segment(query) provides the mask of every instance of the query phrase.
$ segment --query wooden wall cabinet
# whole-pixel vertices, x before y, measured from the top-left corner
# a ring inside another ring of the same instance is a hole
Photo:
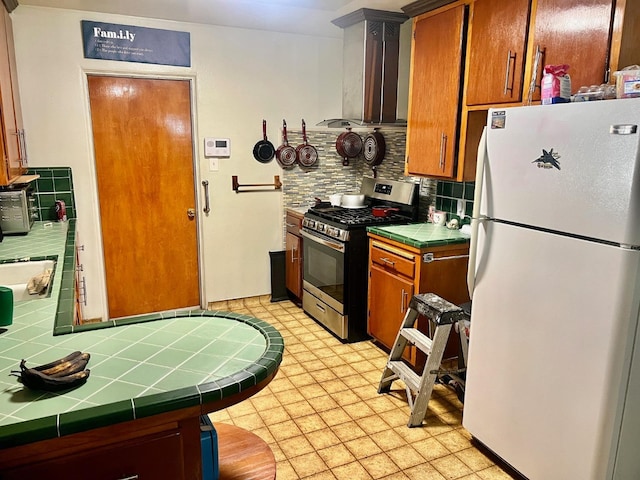
[[[529,61],[526,79],[527,97],[531,91],[531,101],[540,101],[540,87],[544,65],[568,64],[573,94],[583,85],[599,85],[608,81],[609,71],[609,42],[614,0],[535,0],[534,5],[532,27],[529,46]]]
[[[427,248],[413,247],[370,233],[369,247],[368,333],[380,344],[391,350],[410,301],[414,294],[432,292],[455,304],[461,304],[469,300],[466,281],[469,247],[468,243],[464,243]],[[404,357],[413,366],[419,368],[425,358],[413,347],[405,351]],[[417,327],[428,334],[429,330],[429,321],[420,316]],[[457,348],[457,344],[452,343],[452,347]]]
[[[611,72],[631,64],[640,63],[640,3],[631,0],[511,0],[459,0],[414,17],[406,162],[405,174],[466,181],[474,181],[478,142],[490,108],[518,106],[539,102],[541,78],[545,64],[568,64],[573,94],[583,85],[600,84],[611,80]],[[442,47],[433,37],[438,35],[451,35]],[[457,52],[459,32],[463,39],[461,52]],[[446,53],[451,59],[443,63],[440,56]],[[459,72],[450,66],[462,62]],[[442,31],[444,21],[448,23],[448,33]],[[468,22],[464,21],[463,11],[468,11]],[[446,120],[455,124],[448,123],[446,129],[441,125]]]
[[[26,147],[18,87],[17,74],[11,19],[8,13],[3,7],[0,12],[0,143],[2,160],[0,162],[0,185],[6,185],[12,183],[26,171],[27,160]]]
[[[470,21],[467,69],[466,91],[467,105],[477,105],[519,102],[522,98],[522,92],[527,40],[527,32],[530,8],[530,0],[476,0],[473,4]]]
[[[302,280],[303,270],[302,247],[303,240],[300,234],[300,230],[302,227],[303,214],[287,208],[285,221],[286,227],[285,252],[286,256],[286,268],[285,272],[286,288],[293,298],[294,302],[301,304],[303,290]]]
[[[406,162],[406,175],[431,175],[441,177],[455,177],[455,156],[459,115],[458,105],[460,94],[463,60],[463,36],[466,29],[467,5],[459,5],[454,8],[447,9],[435,15],[425,15],[417,17],[414,21],[412,47],[412,71],[410,80]]]

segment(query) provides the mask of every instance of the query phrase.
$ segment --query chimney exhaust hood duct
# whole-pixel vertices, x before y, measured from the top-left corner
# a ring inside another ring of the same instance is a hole
[[[406,125],[406,120],[397,120],[398,73],[400,42],[400,27],[409,17],[402,13],[362,8],[331,22],[344,29],[343,40],[343,83],[342,118],[322,121],[318,125],[332,127],[344,127],[389,124],[396,126]]]

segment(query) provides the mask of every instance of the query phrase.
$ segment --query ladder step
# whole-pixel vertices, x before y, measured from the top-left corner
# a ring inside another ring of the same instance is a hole
[[[417,392],[419,388],[421,378],[408,366],[402,361],[395,360],[387,362],[387,367],[397,375],[412,391]]]
[[[426,335],[415,328],[402,328],[400,334],[424,353],[428,355],[431,353],[433,342],[431,338]]]

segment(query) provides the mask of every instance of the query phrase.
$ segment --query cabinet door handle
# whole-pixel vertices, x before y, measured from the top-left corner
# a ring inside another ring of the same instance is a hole
[[[22,156],[24,163],[25,166],[27,166],[29,162],[28,161],[27,149],[26,142],[26,134],[24,129],[21,130],[22,148]]]
[[[135,474],[134,475],[123,477],[120,479],[118,480],[137,480],[139,479],[139,475]]]
[[[380,261],[392,267],[396,266],[395,265],[395,262],[388,259],[389,258],[384,257],[379,259],[381,260]]]
[[[530,105],[533,99],[533,94],[537,87],[541,89],[541,84],[537,84],[538,73],[540,72],[541,66],[543,63],[542,59],[545,53],[545,49],[540,48],[540,45],[536,45],[536,53],[535,53],[531,79],[528,93],[527,104]]]
[[[407,294],[407,293],[403,288],[401,291],[401,306],[400,313],[402,313],[404,314],[406,310],[405,305],[405,301]]]
[[[293,256],[297,254],[297,249],[293,248],[291,252],[291,262],[294,263],[296,261],[298,261],[298,257],[297,256]]]
[[[512,54],[511,50],[508,51],[508,52],[506,64],[506,69],[504,87],[504,95],[507,95],[508,90],[509,91],[513,91],[513,86],[509,87],[509,82],[511,70],[511,60],[513,60],[515,65],[516,54]]]
[[[439,163],[440,169],[444,171],[445,167],[446,159],[446,149],[447,137],[443,131],[441,134],[440,155],[440,161]]]
[[[290,227],[293,228],[297,226],[296,224],[293,224],[285,222],[286,227]]]
[[[203,210],[205,214],[208,214],[210,211],[209,187],[209,182],[208,180],[204,180],[203,179],[202,184],[204,188],[205,198],[205,205]]]
[[[28,165],[28,161],[26,153],[26,146],[24,130],[17,130],[14,134],[17,138],[18,144],[18,161],[20,166],[24,167]]]

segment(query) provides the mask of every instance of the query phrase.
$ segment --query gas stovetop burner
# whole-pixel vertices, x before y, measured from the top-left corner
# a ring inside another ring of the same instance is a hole
[[[395,214],[389,215],[385,217],[373,215],[371,207],[355,209],[349,209],[341,207],[335,207],[321,208],[311,207],[310,212],[326,220],[329,220],[347,226],[367,226],[371,225],[404,222],[408,220],[406,216]]]
[[[311,231],[343,241],[348,241],[353,235],[360,236],[367,226],[402,224],[417,220],[418,212],[418,184],[396,181],[388,181],[367,177],[363,177],[360,193],[365,197],[364,207],[360,208],[347,208],[339,206],[333,206],[318,199],[318,203],[309,209],[303,220],[303,231],[309,232]],[[375,216],[372,210],[374,206],[383,207],[391,207],[395,210],[393,214],[385,216]]]

